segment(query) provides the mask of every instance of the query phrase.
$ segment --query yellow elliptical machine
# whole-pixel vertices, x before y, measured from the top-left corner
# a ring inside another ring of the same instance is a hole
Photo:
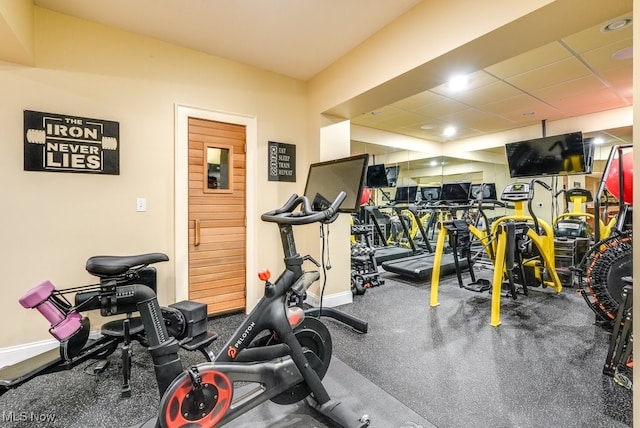
[[[591,238],[593,230],[588,221],[595,221],[595,215],[585,212],[584,207],[586,203],[593,202],[593,197],[589,190],[581,188],[560,190],[556,195],[564,194],[565,200],[565,211],[554,220],[554,230],[556,237],[581,238]],[[610,235],[612,230],[616,223],[616,218],[611,218],[607,224],[601,219],[599,219],[600,233],[601,239],[605,239]],[[569,202],[573,209],[569,210]]]
[[[551,187],[546,183],[534,178],[530,183],[515,183],[507,185],[500,196],[503,201],[513,203],[515,210],[514,214],[496,219],[491,226],[491,234],[494,238],[493,245],[495,260],[492,284],[491,326],[500,326],[500,301],[502,294],[504,280],[506,276],[508,288],[505,294],[513,299],[517,298],[518,291],[516,287],[517,282],[522,288],[523,294],[528,294],[528,287],[533,286],[551,287],[557,294],[563,289],[555,268],[554,251],[554,235],[552,227],[544,221],[536,217],[532,205],[535,183],[551,191]],[[530,215],[525,215],[524,207],[525,201]]]

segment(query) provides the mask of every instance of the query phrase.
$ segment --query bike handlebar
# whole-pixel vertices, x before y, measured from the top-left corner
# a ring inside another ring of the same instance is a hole
[[[306,196],[300,196],[293,194],[281,208],[263,213],[260,220],[280,224],[299,225],[308,224],[316,222],[329,223],[333,222],[339,214],[338,210],[340,206],[344,201],[347,195],[344,191],[341,191],[329,207],[321,211],[314,211],[311,204]],[[300,210],[295,212],[295,209],[300,206]]]

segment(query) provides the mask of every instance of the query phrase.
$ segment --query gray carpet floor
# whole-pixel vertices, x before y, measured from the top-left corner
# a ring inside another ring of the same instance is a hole
[[[354,298],[354,303],[339,309],[368,321],[368,334],[361,334],[329,318],[323,318],[332,333],[334,356],[326,381],[328,390],[360,412],[371,415],[372,427],[424,428],[429,427],[630,427],[632,423],[632,393],[601,374],[608,343],[608,333],[594,323],[594,315],[573,288],[556,295],[549,290],[532,289],[530,296],[502,300],[502,326],[490,327],[490,295],[473,293],[459,288],[454,276],[443,280],[440,286],[440,306],[429,308],[429,284],[411,282],[394,275],[385,274],[386,283]],[[72,370],[39,377],[0,396],[0,427],[125,427],[143,423],[157,412],[159,400],[150,358],[143,347],[136,345],[134,349],[131,398],[121,398],[119,392],[121,380],[117,353],[110,356],[110,366],[102,374],[92,374],[93,363],[89,362]],[[317,416],[303,403],[287,406],[265,403],[227,426],[236,427],[324,427],[328,424]],[[210,327],[222,336],[212,347],[216,350],[241,321],[243,314],[210,319]],[[180,351],[185,366],[204,361],[202,354]]]

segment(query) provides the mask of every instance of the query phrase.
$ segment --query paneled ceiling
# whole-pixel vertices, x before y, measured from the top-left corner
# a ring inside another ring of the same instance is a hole
[[[538,123],[633,105],[632,86],[632,25],[625,20],[630,19],[633,13],[629,13],[606,21],[567,37],[469,74],[467,90],[454,90],[446,83],[352,119],[351,123],[438,142],[466,138],[513,129]],[[628,139],[631,129],[612,131],[611,137]],[[454,136],[446,137],[443,132],[447,126],[454,126],[458,130]],[[622,28],[608,31],[604,28],[611,24]]]
[[[629,1],[629,12],[606,20],[548,44],[470,73],[468,89],[456,92],[445,83],[350,119],[354,124],[440,143],[513,129],[534,124],[632,105],[632,24],[622,25],[633,16]],[[167,0],[160,2],[156,0],[33,0],[36,5],[70,15],[101,23],[305,80],[309,79],[381,29],[418,4],[421,0],[350,0],[338,1],[316,0],[235,0]],[[601,132],[609,142],[631,142],[632,127]],[[444,137],[443,130],[450,124],[458,129],[454,136]],[[604,26],[622,27],[608,32]],[[384,152],[394,149],[380,148]]]

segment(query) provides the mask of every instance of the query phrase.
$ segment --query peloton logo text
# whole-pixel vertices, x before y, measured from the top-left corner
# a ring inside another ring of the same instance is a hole
[[[255,326],[255,322],[251,322],[242,334],[236,341],[233,345],[228,348],[227,354],[231,359],[235,359],[237,355],[238,350],[240,346],[246,339]]]
[[[103,174],[119,174],[119,124],[116,122],[24,110],[24,169],[30,171],[85,172]]]

